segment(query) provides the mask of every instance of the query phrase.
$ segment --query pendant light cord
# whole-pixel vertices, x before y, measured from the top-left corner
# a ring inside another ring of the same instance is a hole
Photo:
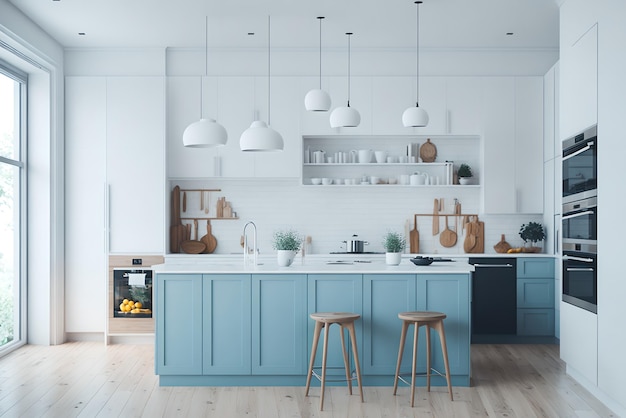
[[[415,1],[416,7],[416,24],[417,22],[416,29],[416,107],[419,107],[419,5],[423,2],[418,0],[419,1]]]
[[[205,16],[205,57],[204,61],[205,67],[205,77],[209,76],[208,75],[208,16]],[[200,109],[201,113],[200,118],[203,119],[203,78],[201,75],[200,104]]]
[[[271,123],[271,110],[271,101],[270,97],[271,87],[271,83],[270,79],[271,79],[270,73],[271,69],[271,63],[270,46],[271,38],[270,34],[271,26],[271,17],[272,16],[268,15],[268,127]]]
[[[325,17],[321,16],[319,18],[318,16],[319,24],[319,89],[322,90],[322,21]]]
[[[353,33],[345,33],[348,37],[348,88],[347,103],[347,107],[350,107],[350,69],[351,71],[350,64],[350,60],[351,56],[350,51],[351,51],[350,42],[350,38]]]

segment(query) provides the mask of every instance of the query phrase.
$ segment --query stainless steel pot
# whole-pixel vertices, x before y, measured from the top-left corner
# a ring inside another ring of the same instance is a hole
[[[364,251],[364,245],[368,245],[370,244],[366,241],[354,239],[350,239],[352,240],[343,241],[346,245],[346,252],[349,253],[363,253]],[[356,237],[356,235],[352,237]]]

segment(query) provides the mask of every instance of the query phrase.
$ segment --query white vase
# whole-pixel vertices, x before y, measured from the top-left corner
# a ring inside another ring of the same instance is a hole
[[[466,185],[471,184],[471,178],[467,177],[459,177],[459,184],[462,185]]]
[[[277,259],[278,265],[282,267],[286,267],[290,266],[293,262],[296,254],[296,251],[288,250],[277,250]]]
[[[387,252],[386,255],[386,264],[389,265],[399,265],[401,261],[401,259],[402,253],[393,253]]]

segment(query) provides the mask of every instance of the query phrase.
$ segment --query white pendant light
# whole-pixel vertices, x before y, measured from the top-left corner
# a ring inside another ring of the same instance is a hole
[[[322,90],[322,72],[321,55],[322,31],[321,26],[324,16],[317,17],[320,27],[319,31],[320,35],[319,50],[319,64],[320,68],[319,75],[319,89],[313,89],[308,92],[305,97],[305,107],[307,111],[328,111],[331,106],[331,99],[328,93]]]
[[[350,106],[350,37],[354,33],[348,32],[346,34],[348,38],[348,89],[347,106],[339,107],[334,109],[330,116],[330,126],[334,128],[341,127],[357,127],[360,123],[360,115],[358,111]]]
[[[243,132],[240,138],[240,147],[242,151],[249,152],[257,152],[282,151],[284,147],[284,142],[282,136],[276,131],[270,127],[270,94],[271,90],[270,77],[271,68],[270,45],[270,31],[271,23],[270,16],[268,16],[268,123],[258,120],[253,121],[250,127]]]
[[[183,133],[183,143],[185,147],[201,148],[206,147],[221,146],[227,143],[227,133],[224,127],[218,123],[213,119],[208,119],[202,118],[202,94],[203,86],[201,77],[201,87],[200,92],[201,98],[200,107],[201,119],[189,125]],[[205,17],[205,76],[209,75],[208,74],[208,16]]]
[[[419,5],[423,2],[418,0],[414,2],[416,5],[417,14],[416,21],[417,19],[416,54],[416,103],[415,107],[410,107],[405,110],[402,116],[402,122],[405,127],[423,127],[427,126],[429,119],[427,112],[422,108],[419,107]]]

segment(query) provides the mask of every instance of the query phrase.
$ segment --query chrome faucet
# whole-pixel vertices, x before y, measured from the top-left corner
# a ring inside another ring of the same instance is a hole
[[[257,245],[257,229],[255,224],[251,220],[245,224],[243,231],[244,241],[244,265],[248,263],[249,251],[248,242],[248,238],[246,232],[247,227],[252,224],[253,230],[253,265],[257,266],[257,254],[258,250]]]

